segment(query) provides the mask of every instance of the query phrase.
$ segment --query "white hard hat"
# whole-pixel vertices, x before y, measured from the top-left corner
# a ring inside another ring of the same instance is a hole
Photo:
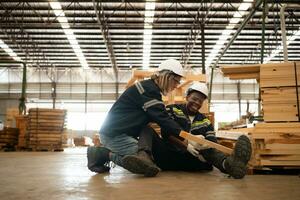
[[[205,95],[207,99],[208,95],[208,89],[205,83],[198,82],[194,82],[188,89],[187,91],[187,95],[192,91],[194,90],[199,92]]]
[[[183,68],[179,61],[178,61],[174,59],[170,59],[162,61],[158,68],[158,71],[167,70],[169,70],[176,74],[180,76],[183,76]]]

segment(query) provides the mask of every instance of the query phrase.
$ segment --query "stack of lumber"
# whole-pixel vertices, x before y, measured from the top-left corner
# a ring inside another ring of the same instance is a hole
[[[264,116],[264,121],[269,122],[281,122],[288,121],[286,122],[300,121],[299,114],[299,108],[300,100],[299,102],[300,82],[300,63],[292,62],[288,63],[267,64],[262,65],[260,71],[260,85],[262,93],[262,104]]]
[[[300,168],[300,118],[299,107],[300,103],[299,99],[300,85],[300,62],[287,62],[285,63],[273,63],[257,65],[257,71],[259,75],[259,80],[256,76],[255,78],[259,81],[260,85],[263,113],[263,118],[265,122],[256,124],[251,134],[254,149],[253,156],[255,168],[266,167],[293,167]],[[253,65],[252,68],[248,66],[225,66],[222,70],[225,76],[229,76],[229,78],[233,79],[238,76],[243,78],[241,79],[254,77],[253,72],[256,65]]]
[[[92,139],[90,137],[86,136],[82,136],[80,137],[76,137],[74,138],[74,142],[75,146],[90,146],[94,145],[92,143]]]
[[[17,148],[20,149],[26,149],[28,146],[28,142],[29,136],[27,130],[28,116],[23,115],[19,115],[15,117],[16,123],[16,128],[20,129],[19,130],[18,143]]]
[[[32,108],[34,109],[29,109],[28,122],[29,144],[29,148],[35,151],[45,150],[50,151],[58,151],[63,150],[62,145],[62,136],[65,124],[66,110],[54,109],[36,108]]]
[[[18,142],[18,138],[19,130],[16,128],[4,127],[4,129],[0,131],[0,149],[10,149],[14,150],[15,148],[15,144],[16,146]]]
[[[20,115],[19,114],[19,109],[17,108],[8,108],[6,111],[6,113],[5,124],[3,124],[7,127],[14,127],[15,117],[16,116]]]
[[[271,166],[294,167],[300,167],[300,122],[293,122],[289,123],[257,123],[251,135],[254,142],[254,152],[255,166]]]

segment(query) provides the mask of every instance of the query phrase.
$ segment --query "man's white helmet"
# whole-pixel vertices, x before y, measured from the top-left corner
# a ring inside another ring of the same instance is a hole
[[[194,82],[188,89],[187,91],[187,95],[193,90],[200,92],[206,96],[207,99],[208,95],[208,89],[205,83],[198,82]]]
[[[183,76],[183,68],[179,61],[178,61],[174,59],[170,59],[162,61],[158,68],[158,71],[167,70],[169,70],[176,74],[180,76]]]

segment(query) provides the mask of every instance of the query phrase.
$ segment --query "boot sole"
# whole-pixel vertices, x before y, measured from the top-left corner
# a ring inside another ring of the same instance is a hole
[[[241,179],[245,176],[247,171],[247,167],[243,162],[239,161],[232,161],[231,160],[232,164],[230,168],[229,175],[236,179]]]
[[[251,157],[252,151],[251,143],[248,137],[244,135],[243,135],[238,138],[238,142],[236,144],[234,154],[234,160],[238,160],[242,161],[246,166]]]
[[[95,167],[97,166],[93,167],[88,167],[90,171],[97,173],[102,173],[109,172],[110,171],[110,167],[104,166]]]
[[[160,170],[158,167],[151,165],[144,161],[140,159],[135,156],[125,156],[122,160],[122,166],[129,171],[135,174],[142,174],[146,177],[153,177],[157,175],[157,174]]]

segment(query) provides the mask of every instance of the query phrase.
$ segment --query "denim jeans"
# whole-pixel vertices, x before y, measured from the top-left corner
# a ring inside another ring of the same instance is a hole
[[[111,137],[104,135],[100,134],[101,143],[107,148],[111,150],[112,153],[110,159],[111,161],[120,166],[122,166],[122,158],[127,155],[133,155],[137,153],[138,149],[138,141],[134,138],[125,134],[122,134],[117,136]]]

